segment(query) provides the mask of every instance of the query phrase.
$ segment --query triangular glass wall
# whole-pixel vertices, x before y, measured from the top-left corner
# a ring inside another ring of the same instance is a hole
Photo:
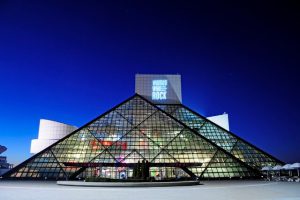
[[[243,162],[244,162],[250,166],[259,170],[264,166],[268,165],[273,166],[277,164],[284,164],[282,162],[254,146],[214,123],[183,105],[179,104],[175,105],[156,105],[175,118],[179,120],[212,142]]]
[[[203,177],[206,178],[223,178],[227,177],[231,178],[238,177],[251,177],[256,175],[256,173],[251,170],[243,165],[242,162],[235,162],[232,158],[220,151],[217,151],[203,173]]]
[[[9,176],[13,178],[28,179],[59,179],[66,178],[66,174],[50,149],[32,159],[26,163],[26,165],[18,167],[20,168],[14,172]]]
[[[178,168],[184,173],[183,176],[190,175],[205,177],[252,177],[260,175],[259,172],[230,154],[231,150],[237,154],[242,150],[235,147],[231,149],[222,148],[213,141],[208,138],[198,134],[190,124],[184,123],[163,111],[137,94],[130,98],[57,142],[19,165],[4,175],[4,178],[34,178],[65,179],[84,178],[88,176],[102,176],[117,179],[121,177],[125,177],[130,178],[133,173],[133,169],[137,162],[144,160],[150,162],[150,171],[159,174],[160,178],[168,178],[176,176]],[[231,173],[224,173],[220,176],[219,168],[233,168],[227,170]],[[193,120],[200,121],[195,127],[200,128],[204,125],[199,123],[204,120],[193,116]],[[40,163],[43,158],[43,164]]]

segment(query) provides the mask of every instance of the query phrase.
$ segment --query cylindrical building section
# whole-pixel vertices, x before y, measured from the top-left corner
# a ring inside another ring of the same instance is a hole
[[[77,127],[58,122],[50,120],[42,119],[41,118],[39,128],[38,139],[33,139],[31,142],[31,146],[30,153],[36,154],[47,147],[56,142],[60,139],[64,137],[77,129]]]

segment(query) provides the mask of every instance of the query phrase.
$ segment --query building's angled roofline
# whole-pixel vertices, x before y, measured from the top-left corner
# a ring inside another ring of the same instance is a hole
[[[262,152],[278,162],[282,164],[284,164],[286,163],[278,159],[264,151],[250,143],[238,136],[231,131],[229,131],[225,129],[219,125],[215,123],[198,113],[194,111],[188,107],[183,104],[180,105],[183,106],[183,107],[196,115],[197,115],[207,121],[208,121],[219,128],[231,135],[244,142],[255,149]]]
[[[216,148],[215,156],[217,152],[222,152],[222,153],[249,170],[256,173],[258,175],[262,173],[259,170],[245,162],[232,155],[231,153],[226,151],[226,150],[219,146],[215,143],[197,132],[198,131],[194,130],[183,122],[173,116],[157,106],[157,105],[148,100],[144,97],[136,93],[132,96],[123,101],[105,112],[95,118],[67,135],[51,145],[40,152],[29,158],[11,170],[2,175],[3,177],[7,177],[18,170],[32,160],[44,153],[50,150],[50,151],[53,155],[51,148],[67,138],[70,137],[79,131],[85,128],[91,124],[98,120],[102,117],[113,111],[127,102],[128,102],[136,97],[138,97],[143,100],[154,108],[158,111],[164,114],[185,128],[195,135],[201,138],[205,141],[209,143],[211,145]],[[197,113],[193,111],[187,107],[182,104],[176,104],[182,106],[193,113],[199,116],[212,123],[226,132],[231,134],[242,141],[254,148],[269,156],[271,158],[278,162],[283,163],[283,162],[266,153],[237,136],[214,123]],[[201,174],[201,177],[209,165],[209,164],[208,164]],[[75,173],[78,171],[74,172]]]
[[[87,123],[83,125],[69,134],[59,140],[46,148],[38,153],[30,157],[12,169],[7,172],[3,174],[2,173],[2,177],[9,175],[13,173],[17,167],[22,166],[31,160],[37,157],[47,151],[51,148],[57,144],[61,141],[71,136],[76,133],[76,132],[81,130],[85,127],[91,124],[97,120],[101,117],[104,116],[116,108],[128,101],[132,99],[136,96],[136,94],[130,97],[113,107],[107,111],[103,113]]]
[[[259,151],[260,151],[268,156],[273,159],[282,164],[284,164],[286,163],[282,161],[277,158],[276,158],[263,150],[248,142],[242,138],[238,136],[231,131],[229,131],[225,129],[219,125],[214,122],[210,120],[206,117],[191,109],[185,105],[183,104],[155,104],[158,105],[170,105],[181,106],[188,110],[194,114],[197,115],[204,120],[208,121],[219,128],[231,135],[235,137],[243,142],[244,142],[255,149]]]

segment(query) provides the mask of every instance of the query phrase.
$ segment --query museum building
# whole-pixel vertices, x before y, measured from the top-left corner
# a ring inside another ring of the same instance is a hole
[[[177,179],[187,177],[205,179],[237,179],[260,178],[262,174],[260,170],[263,166],[271,166],[280,165],[284,163],[229,131],[228,124],[224,118],[214,119],[206,118],[188,107],[182,103],[181,84],[181,75],[158,75],[136,74],[135,94],[88,123],[59,139],[43,150],[38,150],[33,156],[4,174],[2,178],[7,179],[32,179],[63,180],[82,179],[89,177],[100,177],[112,179],[129,179],[135,176],[134,169],[141,163],[146,162],[149,168],[149,177],[157,180]]]

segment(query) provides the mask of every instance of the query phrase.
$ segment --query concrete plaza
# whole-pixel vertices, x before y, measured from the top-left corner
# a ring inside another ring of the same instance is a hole
[[[275,182],[253,181],[206,181],[202,182],[202,185],[192,186],[162,187],[149,187],[143,188],[139,187],[135,188],[98,188],[88,187],[62,186],[56,185],[56,182],[44,181],[6,181],[0,180],[0,200],[48,200],[52,199],[59,200],[92,200],[97,199],[120,200],[151,200],[155,199],[186,200],[212,199],[221,200],[225,199],[250,200],[300,200],[300,183],[290,182]]]

